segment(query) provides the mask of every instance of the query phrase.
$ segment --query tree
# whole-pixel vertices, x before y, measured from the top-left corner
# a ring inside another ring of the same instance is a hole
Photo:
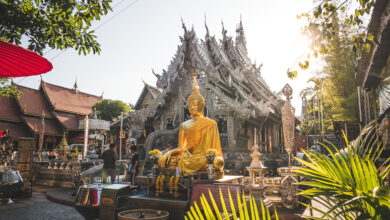
[[[355,32],[350,30],[348,25],[340,24],[340,28],[334,30],[340,33],[340,34],[332,39],[329,44],[333,49],[327,54],[322,57],[325,63],[323,70],[327,77],[324,84],[324,88],[326,95],[324,101],[325,109],[327,109],[327,113],[326,117],[335,121],[348,121],[355,122],[359,121],[358,102],[357,90],[355,84],[355,54],[353,51],[354,44],[352,40]]]
[[[102,15],[106,15],[111,8],[110,6],[111,0],[84,0],[80,1],[72,0],[59,1],[53,0],[5,0],[0,2],[0,39],[20,45],[23,36],[29,41],[28,49],[42,54],[43,50],[47,47],[63,50],[69,48],[75,48],[81,55],[81,51],[85,56],[92,48],[93,53],[100,53],[100,44],[96,41],[96,37],[91,29],[92,21],[100,19]]]
[[[311,96],[314,97],[312,101],[317,101],[320,110],[317,119],[321,118],[321,128],[327,133],[333,129],[333,121],[342,121],[357,122],[359,118],[357,90],[354,83],[355,77],[355,54],[353,50],[354,44],[352,38],[356,33],[356,29],[349,29],[350,25],[343,23],[334,15],[334,21],[339,23],[333,26],[333,28],[335,35],[327,44],[329,48],[333,48],[329,52],[321,56],[322,65],[322,70],[309,80],[314,83],[314,88],[309,87],[302,91],[302,95],[311,91]],[[306,115],[311,116],[311,114]]]
[[[303,13],[297,16],[298,19],[306,19],[308,23],[302,28],[302,32],[310,39],[310,43],[311,52],[307,53],[307,60],[301,60],[298,64],[299,68],[303,70],[309,69],[310,59],[319,57],[321,55],[329,54],[333,49],[330,43],[334,38],[337,38],[339,33],[335,31],[338,27],[340,23],[348,25],[349,29],[357,29],[351,38],[351,42],[353,45],[353,49],[356,54],[361,54],[362,50],[369,52],[375,40],[373,34],[365,32],[363,20],[365,16],[369,15],[374,4],[375,0],[316,0],[320,3],[307,13]],[[287,73],[288,77],[292,79],[297,76],[298,72],[292,68],[288,68]],[[337,20],[342,17],[341,21]]]
[[[0,96],[11,97],[18,97],[20,96],[20,92],[16,89],[15,85],[11,84],[9,79],[7,78],[0,78]]]
[[[323,104],[323,100],[324,94],[323,87],[324,81],[326,78],[324,75],[317,74],[308,80],[308,83],[313,83],[313,86],[309,86],[302,90],[300,94],[305,105],[304,114],[304,123],[301,127],[302,131],[306,134],[324,134],[325,130],[324,129]]]
[[[98,102],[92,107],[93,113],[96,113],[97,117],[104,120],[111,121],[119,116],[123,113],[126,113],[131,111],[131,110],[130,106],[119,100],[115,100],[105,99],[105,100]]]
[[[27,39],[29,43],[27,48],[42,55],[43,51],[46,47],[62,50],[69,48],[77,49],[79,54],[83,53],[85,55],[91,52],[100,54],[101,49],[93,30],[91,30],[92,21],[96,20],[100,20],[101,16],[106,14],[113,9],[110,6],[111,0],[81,0],[83,1],[69,0],[60,1],[52,0],[4,0],[0,2],[0,39],[9,42],[20,45],[22,38]],[[6,78],[0,78],[0,96],[12,96],[19,93],[10,83],[10,80]]]

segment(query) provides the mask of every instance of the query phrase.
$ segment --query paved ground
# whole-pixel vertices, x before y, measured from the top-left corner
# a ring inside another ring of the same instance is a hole
[[[0,220],[74,220],[85,219],[71,206],[63,205],[58,203],[52,202],[48,200],[43,192],[33,192],[32,198],[14,200],[13,204],[4,205],[0,205]]]

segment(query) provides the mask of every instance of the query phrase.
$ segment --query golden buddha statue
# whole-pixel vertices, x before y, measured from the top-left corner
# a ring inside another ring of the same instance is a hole
[[[166,153],[162,158],[160,162],[160,167],[164,169],[175,170],[178,166],[181,173],[185,176],[194,173],[205,172],[207,168],[206,153],[207,150],[212,148],[216,149],[218,153],[214,160],[214,164],[215,172],[214,179],[218,179],[223,178],[223,170],[224,162],[220,144],[219,134],[217,124],[215,121],[203,115],[205,105],[205,101],[198,88],[196,76],[193,76],[193,90],[187,101],[191,119],[186,121],[181,124],[179,129],[178,148],[177,148]]]

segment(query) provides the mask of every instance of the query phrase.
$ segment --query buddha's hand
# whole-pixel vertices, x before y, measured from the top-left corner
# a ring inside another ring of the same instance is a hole
[[[172,150],[169,152],[168,153],[172,156],[180,155],[182,152],[181,148],[177,148],[173,150]]]

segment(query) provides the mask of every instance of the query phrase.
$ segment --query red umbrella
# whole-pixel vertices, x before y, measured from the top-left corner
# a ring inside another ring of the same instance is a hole
[[[0,77],[22,77],[42,74],[52,70],[53,66],[47,59],[41,56],[36,53],[13,44],[0,40]]]

